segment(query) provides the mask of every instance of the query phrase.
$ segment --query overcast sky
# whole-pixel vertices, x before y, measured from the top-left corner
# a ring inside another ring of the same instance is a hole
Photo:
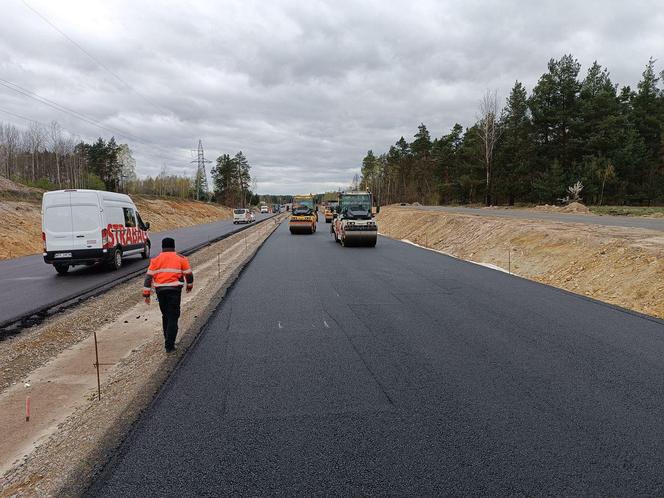
[[[563,1],[339,1],[162,1],[118,0],[94,1],[0,0],[3,21],[0,36],[0,79],[19,85],[117,131],[118,141],[128,143],[134,152],[139,176],[154,175],[165,165],[170,173],[193,173],[193,152],[201,138],[208,159],[242,150],[249,160],[260,193],[290,193],[331,190],[349,184],[368,148],[381,153],[402,135],[410,141],[420,122],[425,123],[434,137],[444,134],[456,121],[466,126],[474,121],[479,98],[488,89],[497,90],[502,102],[517,78],[531,90],[550,58],[572,53],[583,65],[582,74],[594,59],[609,68],[614,83],[636,85],[649,57],[664,58],[664,12],[661,1]],[[25,127],[25,121],[2,112],[7,111],[46,123],[56,119],[66,130],[87,140],[113,134],[0,86],[0,120]]]

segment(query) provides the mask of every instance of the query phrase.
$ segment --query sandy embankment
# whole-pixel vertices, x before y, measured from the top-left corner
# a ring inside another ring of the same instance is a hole
[[[42,253],[41,230],[41,205],[39,199],[32,197],[25,200],[6,200],[0,199],[0,259],[9,259],[34,254]],[[160,199],[138,196],[134,196],[133,199],[143,219],[151,224],[151,231],[155,232],[232,218],[232,209],[223,206],[201,202],[173,199]]]
[[[498,266],[517,275],[664,319],[664,233],[641,229],[596,226],[578,223],[498,218],[455,214],[389,206],[381,209],[378,218],[380,233],[395,239],[405,239],[424,246],[445,252],[461,259]]]

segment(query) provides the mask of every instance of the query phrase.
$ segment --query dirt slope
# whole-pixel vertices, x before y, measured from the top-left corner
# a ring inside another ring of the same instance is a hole
[[[462,259],[495,265],[521,276],[664,319],[664,233],[649,230],[594,226],[574,223],[565,223],[498,218],[472,216],[410,209],[389,206],[381,209],[378,219],[380,233],[396,239],[407,239],[415,243],[445,252]]]
[[[41,203],[39,190],[21,186],[0,176],[0,259],[9,259],[42,252],[41,233]],[[232,210],[226,207],[202,202],[171,199],[162,199],[139,196],[132,196],[143,219],[151,224],[151,231],[160,231],[232,218]]]

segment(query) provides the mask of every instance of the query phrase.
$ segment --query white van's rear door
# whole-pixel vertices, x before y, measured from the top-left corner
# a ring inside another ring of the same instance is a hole
[[[73,249],[73,234],[71,204],[71,192],[58,192],[50,194],[44,196],[42,211],[43,211],[43,224],[42,228],[46,238],[46,250],[59,252],[70,251]]]
[[[102,249],[101,230],[101,214],[99,198],[96,192],[76,192],[71,192],[72,233],[73,231],[73,249],[77,250],[88,249]]]

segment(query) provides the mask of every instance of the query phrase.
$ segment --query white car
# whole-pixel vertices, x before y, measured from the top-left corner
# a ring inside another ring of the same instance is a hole
[[[149,258],[151,244],[148,233],[149,223],[144,223],[131,199],[128,195],[102,191],[79,189],[68,189],[44,193],[42,203],[42,227],[43,255],[45,263],[53,265],[58,273],[65,274],[71,266],[92,264],[102,262],[117,270],[121,267],[123,258],[130,255],[139,254],[144,258]]]
[[[250,223],[255,220],[253,213],[249,209],[243,208],[234,209],[233,222],[235,224],[246,223]]]

